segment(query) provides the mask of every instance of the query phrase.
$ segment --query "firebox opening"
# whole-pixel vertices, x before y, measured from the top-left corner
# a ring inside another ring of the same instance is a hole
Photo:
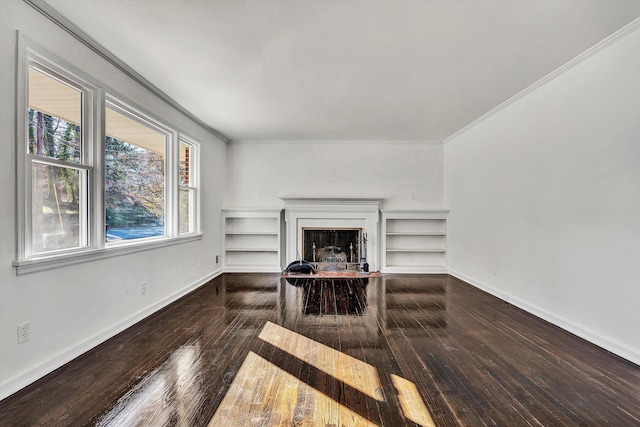
[[[345,269],[355,269],[361,260],[362,232],[362,228],[336,228],[332,229],[318,228],[303,228],[303,240],[302,244],[303,250],[302,258],[317,265],[320,270],[326,269],[331,265],[340,264]]]

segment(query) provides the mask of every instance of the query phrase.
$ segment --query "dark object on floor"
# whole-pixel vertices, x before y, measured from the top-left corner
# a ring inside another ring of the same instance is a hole
[[[307,261],[303,260],[298,260],[300,261],[295,261],[289,264],[285,270],[285,272],[290,273],[307,274],[311,274],[315,272],[315,269],[313,265]]]

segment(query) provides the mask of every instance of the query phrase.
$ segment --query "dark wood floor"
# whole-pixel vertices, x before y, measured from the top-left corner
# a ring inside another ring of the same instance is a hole
[[[290,283],[273,274],[226,274],[117,336],[0,403],[0,426],[44,426],[89,425],[112,426],[416,426],[535,426],[640,426],[640,368],[447,275],[398,275],[372,279],[326,280],[301,280]]]

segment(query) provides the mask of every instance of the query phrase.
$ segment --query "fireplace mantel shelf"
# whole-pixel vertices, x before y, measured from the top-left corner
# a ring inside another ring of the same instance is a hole
[[[353,198],[331,197],[281,197],[287,207],[314,206],[314,207],[321,206],[370,206],[378,209],[380,204],[386,199],[382,198]]]

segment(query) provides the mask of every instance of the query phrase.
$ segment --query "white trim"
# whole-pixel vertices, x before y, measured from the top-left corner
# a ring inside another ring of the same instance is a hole
[[[302,252],[302,230],[306,227],[333,228],[359,228],[367,234],[367,244],[366,249],[367,261],[373,271],[379,269],[379,206],[385,200],[381,198],[326,198],[304,197],[281,197],[285,204],[285,265],[297,259]]]
[[[494,288],[482,282],[473,279],[460,273],[450,269],[448,273],[452,276],[457,278],[469,284],[502,300],[508,303],[510,299],[510,295],[507,293]]]
[[[95,196],[94,177],[97,173],[94,169],[95,158],[92,144],[96,129],[93,111],[99,92],[98,84],[80,70],[34,42],[21,32],[16,32],[18,50],[16,66],[16,126],[15,130],[16,164],[16,247],[15,258],[20,261],[39,257],[43,255],[33,253],[32,242],[32,174],[32,165],[35,160],[41,163],[83,170],[87,177],[87,182],[81,184],[87,186],[84,196],[80,202],[85,209],[81,214],[93,212]],[[77,90],[82,93],[81,154],[81,163],[66,162],[58,159],[39,156],[27,153],[26,143],[28,136],[28,107],[29,87],[28,74],[30,67]],[[82,218],[81,231],[86,232],[81,238],[80,246],[72,249],[76,252],[84,252],[96,247],[92,233],[94,217],[88,216]]]
[[[165,183],[165,232],[168,236],[175,237],[179,236],[179,189],[178,185],[179,179],[178,175],[179,159],[179,133],[174,129],[165,140]]]
[[[223,213],[227,213],[233,215],[240,215],[243,217],[262,217],[266,215],[269,216],[272,214],[280,213],[282,210],[282,208],[222,208]]]
[[[189,242],[202,239],[202,234],[191,234],[178,237],[170,237],[143,239],[136,239],[136,241],[129,241],[124,245],[78,251],[71,253],[67,252],[54,255],[48,255],[38,258],[16,261],[12,263],[17,275],[25,274],[82,263],[108,258],[132,254],[138,252],[152,250],[160,248]]]
[[[103,331],[88,338],[55,354],[36,366],[19,373],[9,378],[0,384],[0,400],[5,398],[18,391],[55,370],[79,356],[83,354],[158,311],[204,285],[222,274],[222,270],[218,269],[210,274],[192,283],[161,300],[145,308]]]
[[[400,267],[381,267],[381,273],[386,274],[448,274],[448,270],[446,266],[411,267],[407,266]]]
[[[252,265],[248,265],[244,266],[240,265],[235,265],[231,266],[224,266],[224,273],[281,273],[282,269],[278,267],[272,267],[266,266],[264,267]]]
[[[395,219],[396,218],[417,218],[424,219],[422,218],[439,219],[446,219],[446,215],[449,213],[449,209],[437,209],[419,210],[397,209],[381,209],[381,213],[385,215],[391,216]]]
[[[515,306],[561,328],[598,346],[640,366],[640,353],[622,343],[608,339],[597,332],[583,327],[575,323],[546,311],[538,307],[516,297],[511,296],[509,303]]]
[[[380,205],[385,199],[383,198],[334,198],[312,197],[280,197],[283,201],[286,207],[292,206],[292,208],[297,210],[306,208],[316,210],[320,208],[327,207],[329,210],[336,206],[340,207],[340,211],[347,209],[351,209],[378,210]]]
[[[455,132],[443,140],[443,144],[447,144],[485,120],[491,117],[515,102],[533,92],[537,89],[574,68],[609,46],[640,28],[640,17],[633,21],[595,45],[560,67],[524,89]]]
[[[315,145],[330,144],[334,144],[338,143],[343,144],[365,144],[368,146],[374,144],[418,145],[442,145],[442,141],[432,140],[368,140],[346,139],[321,139],[317,140],[303,139],[270,139],[266,140],[254,139],[239,139],[229,141],[230,144],[262,144],[266,143],[275,144],[292,144],[296,145],[301,144],[310,144]]]
[[[177,140],[177,148],[178,152],[176,156],[176,166],[178,169],[176,175],[178,194],[177,208],[178,222],[177,227],[178,235],[197,234],[201,232],[200,174],[200,142],[183,134],[179,134]],[[190,202],[191,216],[190,214],[191,230],[189,233],[180,234],[179,215],[179,194],[181,189],[187,189],[194,192],[194,200]],[[190,150],[189,177],[189,186],[184,186],[180,185],[179,166],[180,159],[179,154],[180,144],[184,144],[188,146]]]
[[[94,169],[93,177],[89,184],[92,189],[98,188],[103,191],[93,191],[92,205],[94,209],[89,211],[90,221],[90,240],[90,246],[94,248],[103,248],[106,241],[106,216],[105,193],[106,165],[105,161],[106,135],[106,93],[104,89],[100,88],[96,97],[91,113],[95,115],[93,120],[95,124],[93,137],[95,142],[91,146]]]
[[[177,218],[175,214],[177,210],[177,188],[173,185],[177,180],[177,157],[173,154],[176,150],[178,134],[161,120],[156,118],[125,98],[107,90],[104,105],[105,112],[109,109],[157,132],[165,136],[164,145],[164,212],[164,237],[177,237]],[[124,242],[105,242],[102,246],[107,247],[130,244],[130,241]],[[103,147],[100,156],[105,164],[106,155]],[[104,193],[106,183],[99,189]],[[106,225],[106,217],[103,216],[102,224]],[[106,133],[99,140],[106,138]],[[105,132],[106,130],[106,115],[105,117]]]
[[[498,290],[484,283],[468,277],[455,271],[449,270],[450,275],[459,279],[521,309],[589,342],[621,357],[633,363],[640,365],[640,352],[623,343],[608,338],[595,331],[591,330],[564,318],[551,313],[535,305],[531,304],[526,301],[513,296],[506,292]]]
[[[138,105],[124,96],[115,91],[106,88],[105,101],[105,109],[109,108],[139,123],[166,135],[168,141],[173,135],[174,131],[171,126],[164,124],[164,120],[157,117],[153,114],[148,113],[145,108]],[[168,151],[166,146],[164,151]],[[168,145],[166,141],[164,145]]]
[[[30,249],[26,247],[26,236],[31,234],[27,220],[28,207],[31,202],[26,195],[31,191],[31,183],[25,181],[32,178],[26,174],[26,165],[27,151],[24,146],[28,133],[28,76],[28,50],[31,50],[31,42],[18,31],[16,31],[17,45],[16,74],[15,135],[14,146],[16,150],[16,180],[15,195],[16,205],[14,242],[15,240],[15,259],[24,259]]]

